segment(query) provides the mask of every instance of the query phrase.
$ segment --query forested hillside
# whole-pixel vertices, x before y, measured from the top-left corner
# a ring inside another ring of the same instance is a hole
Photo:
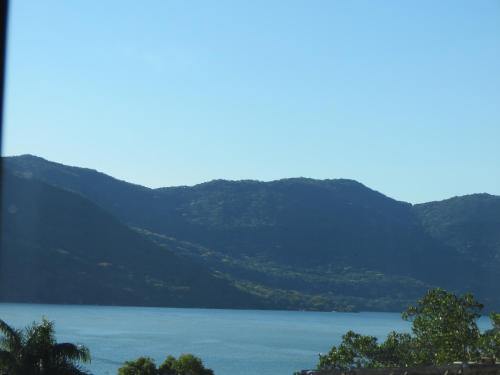
[[[50,186],[42,182],[6,174],[4,178],[4,192],[2,216],[0,283],[0,299],[4,301],[134,305],[224,307],[239,307],[260,306],[258,300],[233,287],[226,281],[215,277],[208,271],[187,259],[183,259],[168,250],[160,247],[121,223],[108,213],[79,195]]]
[[[396,201],[353,180],[319,180],[296,178],[269,182],[216,180],[194,186],[151,189],[121,181],[93,170],[53,163],[37,157],[27,156],[5,158],[6,171],[17,176],[16,182],[44,183],[93,203],[93,207],[109,214],[126,229],[132,228],[136,236],[169,254],[174,253],[244,293],[253,296],[251,302],[262,307],[331,310],[398,310],[412,302],[429,287],[439,286],[460,292],[472,291],[492,307],[500,305],[500,298],[492,286],[500,283],[500,197],[483,194],[418,205]],[[100,253],[101,234],[95,234],[91,251]],[[147,265],[148,260],[137,256],[137,263]],[[42,214],[52,219],[56,212],[46,211]],[[89,220],[79,224],[82,229],[91,224]],[[114,253],[118,248],[106,250]],[[11,238],[21,239],[21,234]],[[75,236],[74,241],[82,240]]]

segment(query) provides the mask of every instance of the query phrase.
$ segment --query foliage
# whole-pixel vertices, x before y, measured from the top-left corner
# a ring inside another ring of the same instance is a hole
[[[440,365],[447,364],[457,361],[476,361],[483,356],[494,357],[500,357],[500,314],[494,312],[490,316],[493,328],[483,333],[480,332],[476,322],[483,307],[471,294],[457,296],[442,289],[436,288],[428,291],[424,297],[419,300],[416,306],[412,306],[402,313],[402,318],[412,322],[412,334],[391,332],[383,343],[378,343],[377,337],[360,335],[352,331],[347,332],[342,338],[341,345],[333,347],[326,355],[320,355],[318,369],[346,369],[354,367],[404,367],[420,365]]]
[[[201,359],[191,354],[182,354],[176,359],[172,356],[168,356],[164,363],[159,367],[159,375],[213,375],[213,371],[204,367]]]
[[[148,357],[141,357],[134,361],[127,361],[118,371],[118,375],[212,375],[214,374],[212,370],[205,367],[201,359],[191,354],[183,354],[176,358],[173,356],[169,355],[161,365],[157,368],[154,360]]]
[[[141,357],[133,361],[129,361],[125,362],[124,366],[119,369],[118,372],[119,375],[157,375],[158,373],[155,362],[151,358],[147,357]]]
[[[384,366],[391,367],[406,367],[416,362],[415,361],[416,349],[414,339],[409,333],[399,333],[394,331],[389,334],[384,342],[379,346],[376,361],[376,367],[380,367]]]
[[[158,374],[161,375],[176,375],[177,359],[173,356],[171,355],[170,354],[160,366],[158,369]]]
[[[324,265],[317,267],[292,266],[273,261],[264,256],[255,256],[247,255],[243,257],[224,253],[195,244],[172,238],[145,230],[135,228],[139,232],[166,249],[175,249],[176,253],[187,258],[192,258],[210,268],[220,277],[228,280],[239,289],[257,297],[265,302],[268,308],[292,310],[335,311],[398,311],[412,303],[431,286],[408,276],[393,275],[361,268],[338,265]]]
[[[375,356],[378,349],[377,338],[370,336],[364,336],[349,330],[342,338],[342,342],[338,348],[334,346],[326,356],[320,356],[320,368],[330,367],[340,369],[351,367],[373,367],[374,363],[373,358]]]
[[[489,357],[500,358],[500,313],[491,313],[490,318],[492,325],[492,329],[488,330],[481,336],[480,341],[480,349],[483,354]]]
[[[34,323],[23,330],[16,329],[11,327],[4,321],[0,320],[0,331],[2,335],[0,338],[0,373],[12,375],[77,375],[87,373],[79,365],[80,362],[90,362],[90,354],[87,348],[70,343],[57,343],[55,338],[54,329],[54,323],[44,318],[41,323]]]
[[[415,205],[393,200],[354,181],[340,180],[287,179],[269,182],[247,181],[214,181],[190,187],[151,189],[121,181],[93,170],[66,166],[28,155],[5,158],[3,225],[0,238],[2,249],[3,281],[0,285],[1,300],[133,305],[259,308],[281,309],[398,311],[412,303],[429,288],[440,286],[461,292],[480,292],[492,310],[500,307],[500,197],[480,194]],[[141,229],[133,234],[127,225]],[[178,258],[173,253],[189,256]]]
[[[376,337],[361,335],[349,330],[342,338],[341,344],[337,347],[333,347],[327,355],[321,355],[318,367],[322,369],[326,368],[345,369],[353,367],[357,368],[366,367],[371,368],[389,366],[394,367],[407,366],[412,359],[413,347],[413,340],[409,334],[393,332],[389,334],[387,340],[380,345]]]
[[[235,288],[226,281],[216,277],[195,262],[179,257],[172,252],[156,245],[112,216],[104,210],[75,193],[45,184],[39,181],[6,174],[3,180],[3,197],[8,204],[2,205],[3,220],[0,236],[0,247],[2,251],[2,263],[0,289],[0,301],[35,301],[55,303],[171,306],[184,307],[243,307],[260,306],[255,298]],[[9,213],[8,208],[11,204],[17,208],[15,214]]]
[[[409,308],[402,314],[404,319],[412,321],[412,330],[414,334],[418,351],[417,364],[444,364],[459,360],[464,361],[470,361],[478,358],[479,354],[478,345],[480,334],[476,321],[480,316],[483,305],[476,301],[470,293],[460,297],[441,289],[435,289],[428,292],[416,305]]]

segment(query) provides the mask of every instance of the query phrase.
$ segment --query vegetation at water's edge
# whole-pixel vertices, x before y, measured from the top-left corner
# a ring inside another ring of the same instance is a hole
[[[58,343],[55,338],[54,323],[45,318],[39,323],[35,322],[21,330],[12,327],[0,319],[0,375],[86,375],[91,374],[81,364],[89,363],[91,359],[90,352],[87,347],[70,343]],[[127,361],[118,371],[118,375],[214,375],[213,371],[205,367],[201,359],[191,354],[183,354],[176,358],[170,354],[158,368],[150,357],[141,357],[134,361]]]
[[[158,368],[153,359],[146,357],[141,357],[133,361],[127,361],[118,371],[118,375],[215,375],[212,370],[205,367],[201,359],[191,354],[183,354],[176,358],[170,354]]]
[[[439,365],[450,364],[457,361],[464,362],[477,361],[485,357],[493,359],[500,358],[500,313],[491,313],[490,317],[493,328],[481,334],[476,321],[481,315],[482,305],[470,294],[457,296],[442,289],[434,289],[427,292],[425,296],[419,300],[416,306],[410,307],[402,313],[402,318],[412,322],[412,333],[390,332],[384,342],[379,343],[376,337],[363,335],[350,331],[343,336],[341,344],[333,347],[328,353],[320,356],[318,369],[342,369],[366,367],[370,368],[379,367],[404,367],[426,365]]]

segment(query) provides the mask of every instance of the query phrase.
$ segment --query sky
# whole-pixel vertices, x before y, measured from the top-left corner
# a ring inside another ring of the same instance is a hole
[[[265,181],[290,177],[351,178],[396,199],[416,203],[481,192],[500,194],[500,0],[419,0],[301,0],[198,0],[110,0],[104,1],[12,0],[9,25],[5,121],[3,155],[32,154],[66,164],[93,168],[127,181],[151,187],[191,185],[214,179],[256,179]]]

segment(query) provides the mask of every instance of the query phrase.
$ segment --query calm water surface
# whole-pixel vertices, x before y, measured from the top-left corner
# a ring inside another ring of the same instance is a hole
[[[44,316],[56,322],[57,340],[85,344],[91,349],[92,363],[88,367],[95,375],[116,374],[122,362],[142,356],[150,356],[160,364],[168,354],[192,353],[202,357],[206,365],[214,370],[217,375],[292,375],[294,371],[315,367],[319,353],[328,351],[331,345],[338,343],[343,333],[349,329],[383,338],[391,330],[408,331],[409,324],[401,320],[398,313],[331,313],[240,310],[157,308],[14,304],[0,304],[0,318],[12,325],[20,328]],[[482,326],[486,326],[486,320],[481,320]]]

